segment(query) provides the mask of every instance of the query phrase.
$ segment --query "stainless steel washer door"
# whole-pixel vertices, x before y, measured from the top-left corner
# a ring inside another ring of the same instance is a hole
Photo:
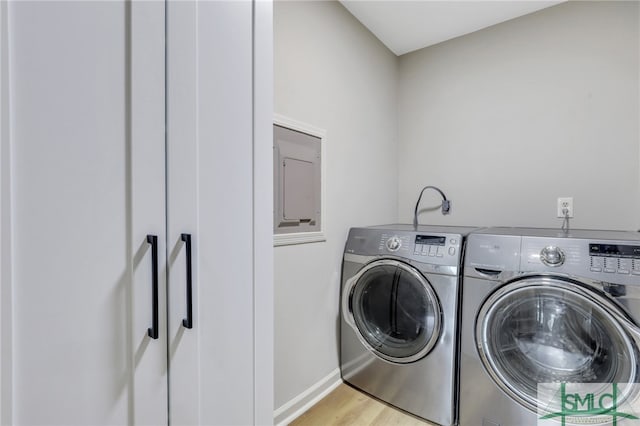
[[[354,277],[347,281],[343,295],[343,318],[352,326],[362,343],[375,354],[384,360],[397,363],[407,363],[416,361],[428,354],[435,345],[439,337],[441,329],[441,309],[435,293],[428,281],[420,272],[411,266],[402,262],[386,259],[372,262],[361,269]]]
[[[539,276],[521,279],[505,285],[489,296],[481,308],[476,321],[476,342],[480,357],[486,369],[497,384],[516,401],[535,412],[538,405],[537,396],[537,383],[635,383],[637,373],[636,346],[619,320],[624,316],[620,309],[602,296],[569,279]]]

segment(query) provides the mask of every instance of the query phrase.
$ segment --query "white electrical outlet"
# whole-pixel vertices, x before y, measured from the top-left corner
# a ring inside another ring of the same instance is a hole
[[[573,202],[573,197],[559,197],[557,200],[557,218],[565,218],[564,208],[568,210],[568,217],[573,219],[574,215]]]

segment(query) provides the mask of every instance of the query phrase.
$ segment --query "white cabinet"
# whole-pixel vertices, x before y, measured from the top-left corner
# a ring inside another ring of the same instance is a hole
[[[270,44],[258,40],[271,37],[270,5],[247,2],[4,2],[0,3],[0,154],[1,320],[0,416],[3,424],[129,425],[192,424],[263,424],[272,422],[272,346],[271,207],[263,194],[270,195],[271,131]],[[191,237],[192,329],[182,324],[187,314],[187,247],[183,233]],[[153,264],[157,261],[157,339],[149,337],[154,318]],[[157,237],[157,260],[153,257],[152,236]]]
[[[250,424],[254,422],[254,396],[254,327],[254,303],[272,303],[256,299],[254,284],[257,277],[251,266],[257,256],[269,259],[270,247],[257,250],[254,241],[254,179],[264,179],[255,174],[252,159],[254,148],[253,23],[252,12],[253,4],[249,2],[205,2],[174,2],[168,4],[167,37],[168,224],[169,264],[169,327],[170,415],[172,424],[205,424],[214,417],[221,424]],[[193,276],[199,284],[194,290],[194,329],[188,330],[181,324],[186,315],[185,288],[185,247],[181,240],[181,233],[192,233],[194,258],[199,258],[194,265]],[[262,155],[263,160],[273,154],[268,144]],[[272,214],[269,206],[262,216],[268,220]],[[269,103],[267,114],[270,121],[272,107]],[[270,222],[262,227],[270,233]],[[270,86],[272,79],[262,74]],[[260,196],[272,193],[262,190]],[[273,38],[268,32],[263,38]]]

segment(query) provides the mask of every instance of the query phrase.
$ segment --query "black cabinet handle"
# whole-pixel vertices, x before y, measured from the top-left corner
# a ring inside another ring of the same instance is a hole
[[[181,236],[181,240],[185,242],[186,260],[186,310],[187,316],[182,322],[183,326],[188,329],[193,329],[192,295],[192,261],[191,238],[191,234],[187,234],[183,233]]]
[[[152,254],[151,252],[152,260],[152,327],[148,329],[148,336],[154,339],[158,339],[158,263],[158,256],[157,235],[147,235],[147,241],[151,246]]]

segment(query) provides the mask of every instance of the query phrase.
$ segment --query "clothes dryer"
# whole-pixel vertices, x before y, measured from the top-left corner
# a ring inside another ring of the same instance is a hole
[[[341,291],[341,373],[344,381],[386,402],[412,414],[442,425],[450,425],[456,423],[458,298],[463,238],[472,228],[419,226],[416,231],[411,225],[388,225],[377,227],[350,229],[344,255]]]
[[[589,383],[620,384],[619,396],[632,396],[639,376],[638,358],[639,350],[637,325],[640,320],[640,237],[638,233],[610,231],[572,231],[568,233],[547,229],[492,228],[476,232],[468,236],[462,288],[461,354],[460,365],[460,426],[536,425],[542,415],[553,414],[551,407],[558,407],[561,401],[551,401],[537,393],[538,383]]]

